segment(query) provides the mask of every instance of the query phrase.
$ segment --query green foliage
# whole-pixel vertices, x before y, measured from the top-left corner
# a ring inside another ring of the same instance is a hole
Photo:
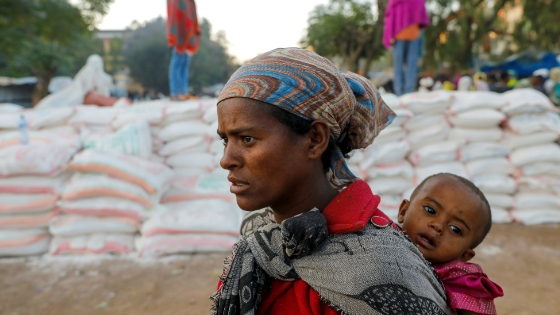
[[[311,13],[308,22],[307,36],[300,43],[305,46],[311,46],[320,55],[331,57],[337,56],[342,57],[350,71],[357,71],[359,60],[365,58],[367,68],[376,59],[383,55],[384,49],[382,45],[383,25],[383,16],[388,0],[377,0],[375,4],[375,11],[371,9],[374,5],[371,1],[349,0],[330,0],[329,5],[318,5]]]
[[[107,12],[108,6],[113,0],[82,0],[77,7],[65,0],[3,0],[0,6],[0,46],[2,50],[0,54],[0,74],[14,76],[35,75],[38,81],[34,95],[34,103],[47,94],[46,88],[51,78],[57,74],[75,74],[70,72],[76,68],[76,63],[83,65],[85,54],[91,54],[93,45],[90,29],[94,28],[94,21]]]
[[[544,50],[560,51],[560,22],[560,1],[556,0],[523,0],[524,10],[523,18],[516,26],[514,38],[521,51],[528,48],[536,48]]]
[[[138,27],[130,33],[126,41],[124,50],[125,62],[130,70],[130,76],[145,88],[165,93],[169,93],[168,71],[171,52],[166,39],[166,20],[159,18]],[[225,83],[236,67],[232,59],[227,53],[225,36],[221,33],[217,34],[216,39],[211,39],[211,25],[205,18],[201,24],[202,33],[200,39],[200,47],[198,53],[193,57],[189,74],[189,84],[196,95],[203,87],[219,83]]]

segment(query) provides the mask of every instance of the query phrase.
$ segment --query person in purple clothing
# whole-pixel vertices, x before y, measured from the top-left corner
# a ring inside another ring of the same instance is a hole
[[[388,49],[393,48],[394,70],[393,86],[396,95],[401,95],[413,92],[415,89],[418,68],[417,64],[421,42],[421,30],[429,25],[430,21],[427,13],[424,0],[390,0],[385,12],[383,44]],[[405,70],[403,64],[407,66]]]

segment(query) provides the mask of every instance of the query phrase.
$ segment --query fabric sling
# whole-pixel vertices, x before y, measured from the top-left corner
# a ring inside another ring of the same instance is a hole
[[[336,310],[348,315],[369,314],[447,314],[444,290],[433,270],[412,242],[402,233],[390,227],[378,227],[370,223],[362,230],[351,233],[328,235],[326,221],[323,215],[316,209],[285,220],[280,224],[275,223],[270,208],[253,212],[242,222],[242,238],[233,248],[232,255],[226,259],[221,280],[223,284],[211,298],[213,302],[212,315],[248,315],[255,314],[272,278],[286,281],[301,278],[319,293],[323,301]]]

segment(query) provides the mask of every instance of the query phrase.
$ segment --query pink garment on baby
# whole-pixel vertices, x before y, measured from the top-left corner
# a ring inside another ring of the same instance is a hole
[[[479,265],[456,260],[445,264],[433,265],[433,267],[442,281],[445,288],[449,306],[453,311],[460,310],[467,310],[473,312],[483,314],[494,315],[498,313],[493,302],[494,298],[503,296],[503,290],[499,285],[493,282],[484,274],[482,269]]]

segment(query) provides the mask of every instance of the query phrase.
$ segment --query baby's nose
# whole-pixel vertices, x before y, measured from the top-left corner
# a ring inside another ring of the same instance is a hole
[[[441,223],[437,222],[430,222],[429,225],[429,227],[434,229],[435,230],[441,235],[443,231],[443,227]]]

